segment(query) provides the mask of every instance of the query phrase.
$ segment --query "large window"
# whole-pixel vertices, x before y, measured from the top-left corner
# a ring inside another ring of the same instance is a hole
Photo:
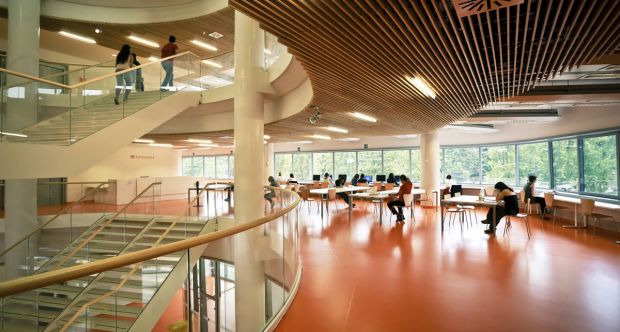
[[[216,178],[221,179],[228,178],[228,156],[217,156],[216,159]]]
[[[350,180],[357,171],[356,158],[356,152],[334,152],[334,161],[335,165],[334,174],[338,175],[339,174],[347,174],[347,178]]]
[[[326,153],[313,153],[313,174],[321,174],[328,173],[334,175],[333,162],[333,152],[328,152]]]
[[[383,152],[383,173],[385,174],[394,173],[395,175],[399,175],[403,174],[410,177],[410,160],[409,162],[410,154],[410,150],[387,150]]]
[[[541,188],[550,188],[550,183],[549,146],[548,142],[540,142],[542,143],[537,143],[518,145],[518,158],[519,170],[518,185],[524,185],[528,180],[529,175],[537,175],[537,186]]]
[[[578,182],[579,176],[579,167],[578,156],[577,139],[566,139],[552,142],[553,152],[553,165],[555,184],[555,189],[559,191],[566,191],[575,192],[579,190]]]
[[[234,156],[230,154],[228,162],[229,164],[229,178],[234,178]]]
[[[483,184],[494,184],[501,181],[507,184],[516,184],[515,145],[508,145],[506,146],[499,146],[481,147],[482,166],[482,180]]]
[[[205,156],[204,159],[204,174],[203,176],[207,178],[215,178],[216,176],[216,171],[215,166],[216,168],[215,156]]]
[[[583,139],[584,171],[584,191],[591,193],[610,195],[618,195],[617,162],[617,158],[616,135],[608,135],[610,136],[589,137]]]
[[[382,155],[381,151],[359,151],[358,154],[358,173],[363,173],[366,175],[372,175],[374,180],[375,175],[382,174]]]
[[[443,162],[442,166],[443,174],[444,179],[448,174],[452,175],[452,179],[459,184],[471,184],[480,183],[480,170],[479,149],[475,147],[459,147],[455,148],[447,148],[443,149]]]
[[[293,173],[297,179],[306,180],[312,180],[312,153],[294,153],[293,156]]]
[[[185,176],[193,176],[193,170],[192,161],[192,157],[183,157],[182,160],[182,175]]]
[[[421,169],[420,154],[420,150],[418,149],[413,149],[415,150],[411,150],[411,164],[410,168],[411,170],[411,178],[413,182],[420,182],[421,180]]]
[[[293,172],[292,165],[292,154],[276,154],[274,159],[275,168],[274,175],[278,175],[278,173],[280,173],[286,178],[288,178],[289,174]]]

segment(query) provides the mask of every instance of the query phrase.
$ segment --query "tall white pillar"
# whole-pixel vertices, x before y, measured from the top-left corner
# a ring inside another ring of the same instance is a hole
[[[239,12],[235,12],[235,78],[234,113],[235,165],[234,179],[235,185],[235,199],[234,214],[236,223],[248,222],[262,217],[264,213],[263,185],[266,181],[263,177],[264,159],[264,97],[258,90],[261,79],[264,54],[264,34],[257,22]],[[259,242],[264,235],[260,226],[261,229],[250,230],[235,236],[234,243],[235,285],[235,308],[236,330],[241,331],[261,331],[265,323],[265,302],[264,267],[259,250]]]
[[[39,73],[39,40],[40,0],[8,0],[7,69],[31,75],[37,77]],[[37,184],[36,179],[22,179],[18,180],[5,180],[5,248],[22,239],[38,226],[37,213]],[[38,114],[37,105],[36,84],[26,83],[14,92],[19,98],[7,98],[7,111],[5,119],[2,124],[2,131],[10,132],[19,129],[36,122]],[[7,276],[16,277],[17,269],[10,268],[24,265],[28,250],[21,245],[6,256],[5,264]],[[8,85],[18,84],[25,81],[14,76],[8,75],[7,80]]]
[[[269,176],[273,176],[277,179],[277,174],[274,174],[274,145],[273,143],[272,143],[265,144],[264,152],[265,154],[265,165],[264,174],[263,178],[267,179]]]
[[[428,192],[439,189],[440,181],[440,148],[437,131],[432,131],[434,132],[425,133],[420,136],[421,162],[421,189],[425,189]],[[438,204],[438,202],[434,202],[434,204]],[[433,195],[430,196],[434,199]]]
[[[7,69],[38,77],[39,73],[40,0],[8,0],[8,24]],[[36,123],[38,115],[37,106],[37,84],[8,74],[7,85],[24,84],[13,88],[10,95],[19,97],[7,99],[7,110],[5,120],[2,126],[3,131],[11,132],[32,124]]]

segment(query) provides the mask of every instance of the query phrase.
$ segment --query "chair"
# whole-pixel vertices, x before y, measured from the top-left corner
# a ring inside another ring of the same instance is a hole
[[[310,206],[312,202],[317,202],[317,211],[318,209],[318,203],[316,200],[316,199],[310,197],[310,189],[304,188],[301,192],[301,194],[302,202],[306,203],[308,206],[308,213],[310,213]]]
[[[393,190],[394,188],[394,183],[386,183],[384,186],[386,191],[389,190]]]
[[[525,220],[526,230],[528,235],[528,239],[531,238],[531,230],[529,222],[529,215],[525,213],[518,213],[515,215],[506,215],[505,217],[506,221],[503,234],[504,236],[508,233],[512,226],[511,225],[511,218],[516,218],[523,219]]]
[[[373,187],[377,190],[375,191],[380,191],[382,190],[382,186],[383,186],[381,182],[377,182],[373,183]]]
[[[422,194],[420,194],[420,198],[416,201],[420,203],[420,207],[422,208],[422,207],[421,203],[426,202],[428,202],[434,204],[433,199],[429,196],[431,196],[431,192],[430,190],[426,190],[426,192]],[[446,196],[450,196],[449,194]],[[422,211],[424,211],[423,209]],[[415,197],[414,198],[415,200]]]
[[[413,194],[404,194],[403,197],[405,204],[405,208],[409,208],[410,210],[410,214],[412,219],[415,220],[415,211],[414,211],[412,203],[413,203]]]
[[[335,189],[331,188],[333,189],[328,189],[328,194],[326,200],[326,205],[328,213],[329,213],[329,208],[328,210],[329,202],[334,201],[336,206],[337,211],[339,211],[337,197],[336,193],[336,189]]]
[[[532,206],[538,206],[538,211],[540,211],[540,204],[538,203],[533,203],[531,202],[531,198],[526,200],[524,191],[520,191],[519,194],[519,199],[520,207],[523,206],[526,214],[532,214]]]
[[[465,210],[463,209],[458,207],[458,205],[447,205],[446,208],[446,218],[449,214],[450,215],[450,219],[448,221],[450,224],[453,220],[454,214],[458,215],[461,222],[461,228],[462,226],[465,214]],[[444,199],[449,199],[452,197],[451,194],[446,194],[445,196],[444,194]]]
[[[494,186],[485,186],[484,188],[484,192],[485,196],[494,196],[495,189]]]
[[[470,223],[469,224],[470,226],[473,225],[473,221],[475,221],[475,206],[471,205],[458,205],[457,203],[456,207],[462,209],[464,213],[467,217],[467,219]],[[453,197],[456,197],[461,196],[461,192],[455,192]],[[473,211],[473,216],[472,214]]]
[[[294,189],[292,189],[296,192],[300,192],[300,185],[299,183],[295,183],[294,185]]]
[[[581,200],[581,208],[582,218],[585,218],[585,226],[587,226],[588,218],[593,218],[596,224],[600,229],[600,219],[609,218],[615,220],[613,216],[596,213],[592,213],[595,206],[595,200],[582,198]]]
[[[551,211],[552,211],[553,217],[553,224],[555,221],[557,210],[562,210],[567,209],[567,207],[554,205],[554,194],[552,193],[546,192],[548,193],[544,193],[544,197],[546,205],[546,208]]]
[[[320,182],[320,188],[328,188],[329,186],[329,182]]]
[[[357,186],[362,187],[369,187],[369,184],[367,183],[359,183],[358,181]]]

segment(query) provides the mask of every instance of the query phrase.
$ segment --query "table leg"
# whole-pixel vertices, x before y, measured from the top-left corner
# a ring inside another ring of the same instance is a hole
[[[563,225],[563,228],[587,228],[587,222],[583,225],[579,225],[577,220],[578,216],[577,209],[578,205],[576,202],[574,205],[574,225]]]
[[[435,208],[435,211],[437,211],[439,200],[439,194],[436,190],[436,192],[434,192],[435,200],[434,204]]]
[[[381,201],[380,204],[380,225],[382,225],[383,208],[383,201]]]
[[[493,230],[494,232],[497,231],[496,226],[497,228],[496,215],[496,209],[497,205],[494,205],[493,208],[493,221],[492,219]]]
[[[324,201],[323,195],[320,196],[321,204],[321,217],[322,219],[324,215],[323,214],[323,208],[324,210],[323,203],[323,199]]]
[[[444,229],[444,209],[443,202],[440,202],[439,205],[440,205],[441,219],[441,230],[443,233]]]
[[[412,220],[415,220],[415,195],[412,195],[411,210],[411,216]]]
[[[353,197],[351,196],[349,196],[348,213],[349,211],[349,223],[351,220],[352,209],[353,201]]]

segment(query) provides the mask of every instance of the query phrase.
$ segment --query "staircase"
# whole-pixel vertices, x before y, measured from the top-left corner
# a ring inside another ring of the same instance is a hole
[[[113,94],[98,99],[81,107],[72,109],[72,110],[22,129],[19,133],[28,137],[7,137],[8,141],[14,143],[27,143],[61,145],[70,145],[142,109],[174,93],[173,91],[157,91],[132,92],[127,101],[122,102],[122,93],[119,101],[121,105],[115,105]]]
[[[128,330],[186,252],[181,252],[144,262],[136,268],[124,267],[50,286],[4,298],[2,302],[2,331],[57,331],[76,315],[70,330],[124,331]],[[208,229],[206,220],[183,221],[176,224],[171,220],[160,218],[153,218],[137,215],[125,220],[114,220],[100,231],[80,249],[78,245],[95,233],[106,219],[101,220],[86,231],[51,260],[41,266],[37,272],[41,272],[85,263],[108,257],[152,247],[164,233],[168,232],[160,244],[176,241],[200,234]],[[116,288],[119,288],[113,295],[96,301],[83,312],[79,313],[80,308]]]

